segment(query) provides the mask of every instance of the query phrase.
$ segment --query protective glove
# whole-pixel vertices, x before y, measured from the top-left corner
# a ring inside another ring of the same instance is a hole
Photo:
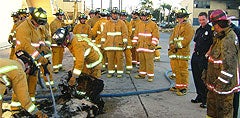
[[[50,47],[49,47],[45,45],[40,45],[39,49],[40,51],[38,52],[44,52],[44,54],[50,54],[51,52]]]
[[[42,63],[40,64],[44,65],[48,64],[48,59],[47,59],[42,56],[38,59],[38,63]]]
[[[149,49],[154,50],[156,46],[154,45],[156,44],[152,44],[152,43],[148,45],[149,47]]]
[[[35,115],[36,115],[37,118],[48,118],[48,116],[44,113],[42,111],[38,110]]]
[[[9,35],[8,40],[9,44],[12,44],[13,38],[13,36],[11,35]]]
[[[76,78],[72,77],[71,77],[69,81],[68,80],[68,84],[71,86],[74,86],[76,82]]]

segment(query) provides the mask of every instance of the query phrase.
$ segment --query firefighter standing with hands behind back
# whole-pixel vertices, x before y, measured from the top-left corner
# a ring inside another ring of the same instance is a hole
[[[234,32],[229,26],[228,20],[225,11],[218,9],[212,12],[210,16],[210,20],[212,23],[214,28],[215,34],[213,38],[213,43],[209,51],[206,55],[208,59],[208,68],[205,76],[202,77],[206,84],[208,89],[207,100],[207,118],[233,118],[233,102],[234,92],[238,90],[240,86],[237,86],[237,79],[239,79],[238,74],[238,58],[239,45],[238,40]]]
[[[34,115],[34,113],[37,117],[38,118],[45,118],[48,116],[39,110],[37,108],[32,102],[28,92],[27,82],[26,75],[27,74],[34,72],[37,68],[34,61],[30,55],[27,52],[23,51],[19,50],[21,51],[16,52],[17,58],[17,60],[13,60],[0,58],[0,64],[1,62],[0,69],[0,115],[2,118],[2,101],[4,93],[7,87],[11,87],[13,90],[13,91],[17,97],[21,104],[21,108],[22,107],[31,114]]]
[[[105,24],[102,34],[101,42],[103,43],[103,47],[106,52],[107,56],[108,68],[108,72],[107,77],[110,78],[112,77],[115,72],[115,62],[117,61],[117,68],[116,66],[117,74],[117,78],[122,78],[124,68],[123,67],[123,62],[124,64],[123,57],[124,59],[123,50],[126,48],[128,40],[128,35],[127,28],[124,22],[118,18],[119,11],[118,8],[114,7],[111,12],[111,15],[112,17],[110,21]],[[117,60],[114,58],[117,57]]]
[[[186,95],[189,82],[188,62],[189,59],[190,61],[190,43],[192,39],[194,34],[194,30],[192,26],[187,20],[187,19],[189,16],[189,14],[185,9],[181,8],[176,14],[177,21],[178,23],[175,27],[170,37],[169,42],[169,58],[173,60],[170,61],[174,61],[174,65],[176,77],[176,83],[175,87],[170,88],[170,90],[176,92],[177,95],[180,96]]]
[[[136,29],[134,35],[133,41],[136,45],[137,43],[136,51],[138,52],[139,56],[140,65],[139,70],[139,74],[134,77],[137,79],[144,79],[147,74],[148,80],[148,82],[152,82],[154,78],[154,56],[155,46],[158,44],[159,40],[159,36],[160,36],[157,24],[151,20],[151,15],[150,10],[146,9],[142,11],[141,11],[140,15],[142,19],[140,20],[142,20],[138,25],[137,23]]]

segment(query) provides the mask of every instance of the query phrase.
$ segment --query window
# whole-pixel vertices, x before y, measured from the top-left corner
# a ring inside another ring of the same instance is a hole
[[[193,26],[199,26],[200,25],[198,19],[199,18],[193,18]]]
[[[194,8],[210,8],[210,0],[194,0]]]

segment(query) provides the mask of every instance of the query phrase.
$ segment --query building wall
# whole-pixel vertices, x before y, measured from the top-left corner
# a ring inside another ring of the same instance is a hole
[[[197,21],[196,21],[198,17],[198,14],[201,12],[207,12],[207,14],[209,10],[222,9],[226,11],[227,11],[229,16],[237,16],[235,17],[239,19],[239,10],[237,9],[227,9],[226,4],[225,2],[221,2],[210,0],[210,8],[197,8],[193,7],[194,5],[194,0],[183,0],[181,3],[181,4],[185,9],[187,5],[188,11],[188,12],[192,13],[189,17],[190,22],[194,25],[195,25]],[[198,26],[197,24],[196,26]]]

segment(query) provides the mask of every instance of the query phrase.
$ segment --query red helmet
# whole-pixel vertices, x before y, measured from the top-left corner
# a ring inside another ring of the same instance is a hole
[[[222,20],[228,20],[227,16],[225,12],[225,11],[218,9],[216,10],[215,10],[211,13],[210,17],[210,21],[213,22],[219,21]]]

